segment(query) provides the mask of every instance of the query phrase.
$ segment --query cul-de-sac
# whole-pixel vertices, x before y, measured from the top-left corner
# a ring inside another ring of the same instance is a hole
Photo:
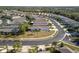
[[[30,7],[26,6],[0,6],[0,53],[78,53],[79,51],[79,10],[78,12],[79,8],[79,7],[40,7],[42,6],[38,7],[32,6],[33,7],[29,6]]]

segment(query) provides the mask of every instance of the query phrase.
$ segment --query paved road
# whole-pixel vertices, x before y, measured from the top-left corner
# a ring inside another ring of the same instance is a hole
[[[59,16],[63,22],[64,21],[66,23],[71,25],[72,27],[79,26],[79,22],[76,21],[67,17],[59,15],[51,14],[53,16]],[[68,36],[64,36],[66,37],[62,40],[65,42],[72,45],[77,46],[75,43],[71,42],[71,38]],[[67,33],[66,32],[66,34],[67,34]],[[71,34],[71,33],[70,32],[70,34]]]
[[[57,28],[58,29],[58,33],[55,37],[51,38],[53,37],[43,40],[33,41],[26,40],[21,42],[24,44],[22,45],[40,45],[49,44],[53,42],[53,41],[57,41],[63,39],[65,34],[64,30],[63,30],[59,24],[58,25],[57,21],[52,18],[49,17],[52,22]],[[11,45],[15,42],[12,41],[5,41],[5,44]],[[0,40],[0,45],[3,44],[3,42],[2,44]]]

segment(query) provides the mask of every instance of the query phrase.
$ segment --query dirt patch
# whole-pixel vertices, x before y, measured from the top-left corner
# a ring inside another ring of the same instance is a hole
[[[17,36],[20,38],[37,38],[44,37],[52,35],[55,31],[54,30],[52,31],[46,31],[34,32],[26,32],[25,34]]]

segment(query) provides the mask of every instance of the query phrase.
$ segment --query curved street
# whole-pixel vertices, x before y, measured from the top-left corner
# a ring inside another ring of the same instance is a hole
[[[22,41],[22,44],[25,45],[44,45],[49,44],[55,41],[58,41],[63,39],[65,35],[65,33],[63,29],[56,20],[52,18],[49,16],[48,15],[49,18],[56,27],[58,30],[58,31],[57,35],[52,38],[52,37],[49,38],[44,40],[40,40],[32,41],[26,40]],[[11,45],[15,42],[10,40],[8,42],[6,39],[5,44]],[[2,44],[0,40],[0,46]]]
[[[62,27],[61,29],[61,27],[56,20],[55,20],[51,18],[50,19],[54,25],[55,25],[58,30],[58,34],[54,37],[52,39],[52,37],[45,40],[34,41],[30,41],[26,40],[27,41],[22,41],[23,43],[23,45],[40,45],[49,44],[55,41],[58,41],[63,39],[65,35],[65,33],[63,29]]]

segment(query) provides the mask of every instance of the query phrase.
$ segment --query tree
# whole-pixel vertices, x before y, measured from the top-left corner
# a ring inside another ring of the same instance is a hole
[[[14,48],[17,52],[21,51],[22,45],[22,43],[20,41],[16,40],[13,46],[13,50]]]
[[[29,21],[29,25],[34,19],[35,21],[35,18],[28,16],[26,16],[26,20]]]
[[[56,47],[58,42],[52,42],[52,46]]]
[[[52,24],[50,23],[48,23],[48,26],[52,26]]]
[[[1,31],[0,33],[0,39],[1,37]]]
[[[35,46],[30,47],[32,48],[27,51],[30,53],[37,53],[38,51],[38,47],[34,45]]]
[[[79,26],[78,26],[73,29],[77,32],[79,32]]]
[[[47,50],[45,51],[49,51],[51,53],[59,53],[61,52],[54,47],[49,47],[45,49]]]
[[[58,21],[61,21],[61,18],[57,16],[54,18]]]
[[[8,52],[8,45],[6,45],[6,48]]]
[[[64,47],[64,46],[63,42],[60,42],[59,47]]]
[[[16,50],[14,49],[10,49],[12,50],[8,50],[7,53],[16,53]]]
[[[53,47],[51,47],[50,50],[51,53],[60,53],[60,51]]]
[[[24,34],[26,31],[27,29],[28,31],[28,24],[24,22],[24,23],[19,25],[20,32]]]
[[[2,9],[1,11],[0,9],[0,13],[3,13]]]
[[[8,19],[12,20],[12,17],[10,16],[5,15],[4,17],[4,15],[0,17],[3,19]]]

